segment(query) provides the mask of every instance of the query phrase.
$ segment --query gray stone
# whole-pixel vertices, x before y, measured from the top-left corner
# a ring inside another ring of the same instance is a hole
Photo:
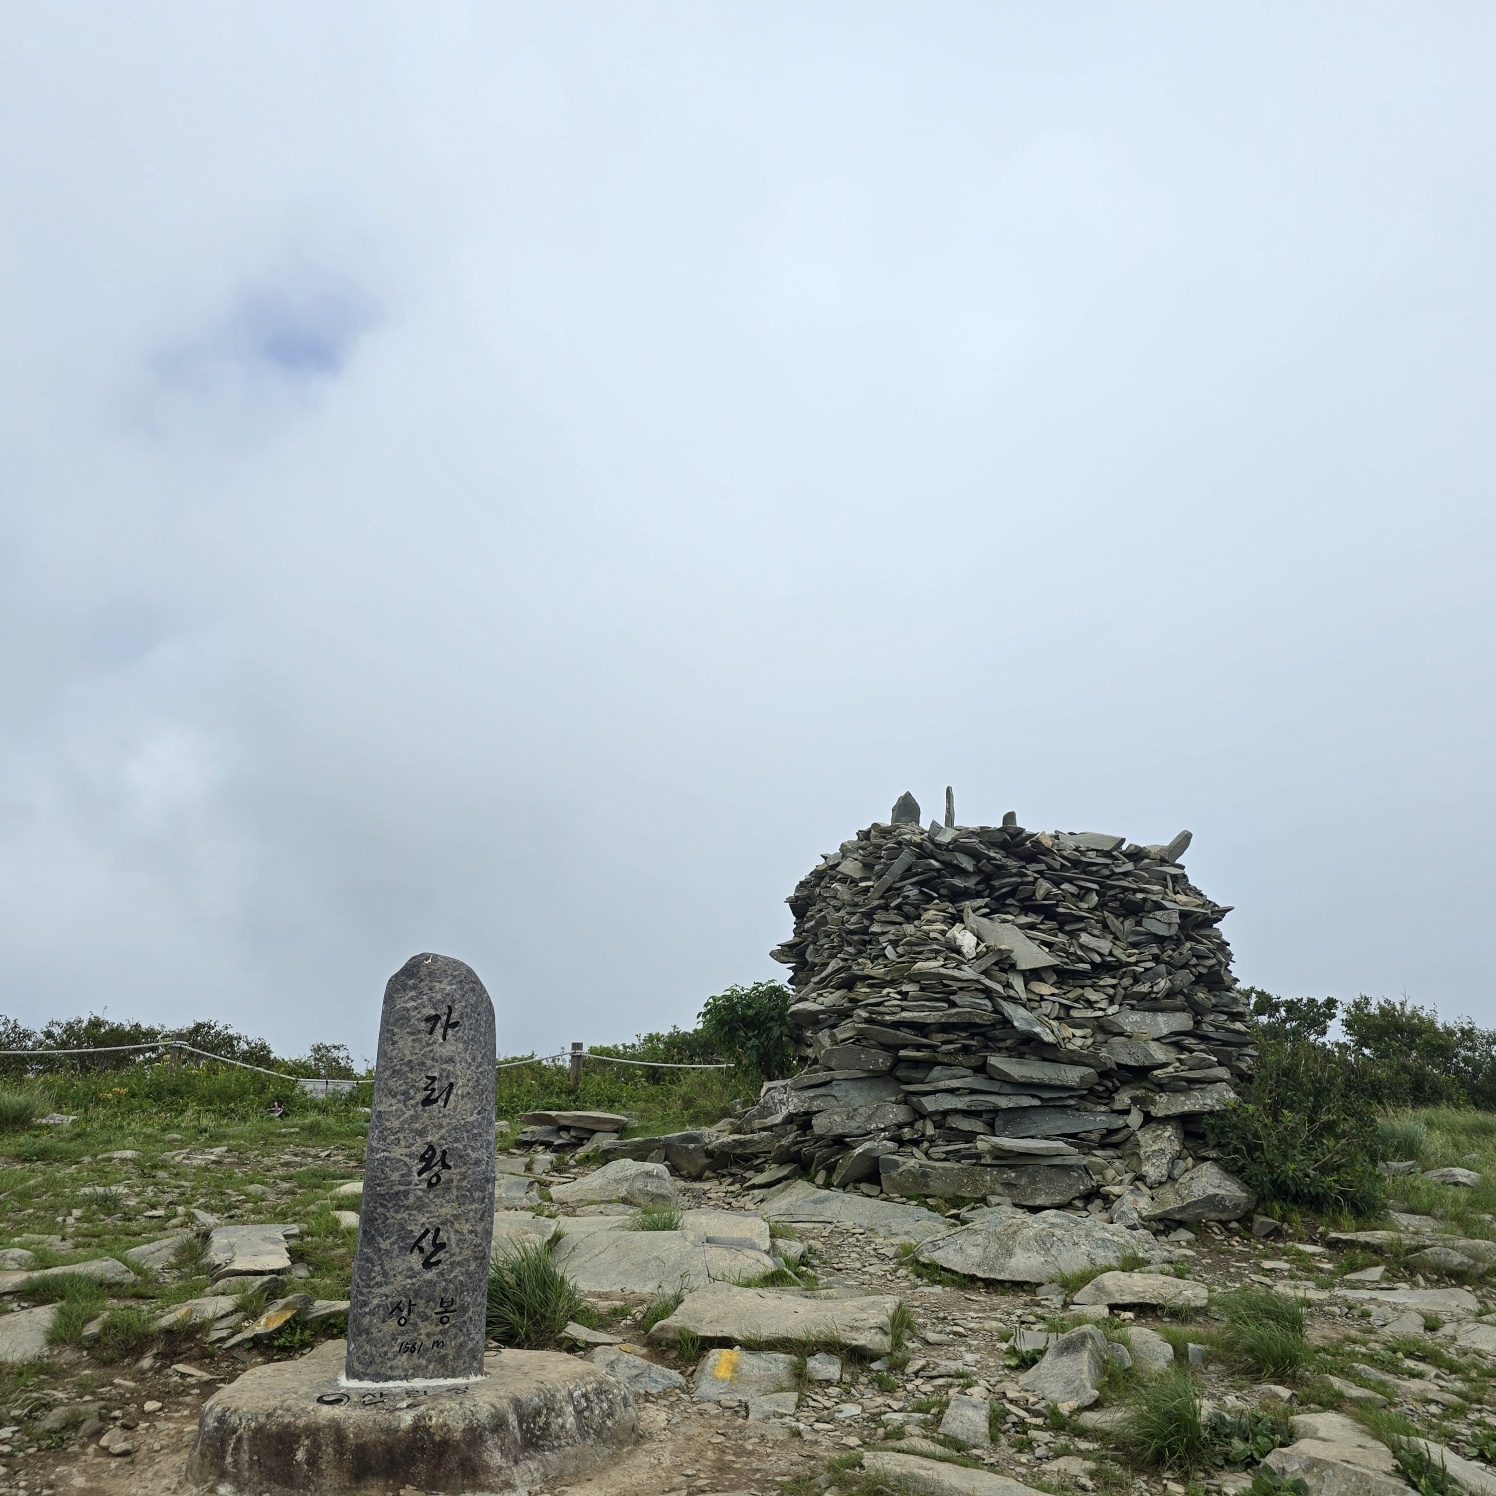
[[[1079,1151],[1072,1145],[1057,1139],[978,1136],[976,1142],[979,1153],[990,1157],[989,1161],[1005,1163],[1017,1160],[1025,1161],[1074,1159],[1080,1156]]]
[[[890,813],[890,823],[894,825],[906,824],[918,826],[921,817],[919,804],[911,792],[906,791],[898,797]]]
[[[730,1398],[744,1400],[797,1389],[798,1358],[784,1353],[750,1351],[733,1347],[708,1350],[698,1365],[694,1378],[693,1397],[698,1401],[718,1402]]]
[[[899,1302],[896,1297],[879,1295],[851,1298],[832,1297],[824,1293],[742,1288],[723,1283],[715,1283],[688,1294],[673,1314],[650,1329],[649,1339],[669,1343],[683,1333],[693,1333],[706,1342],[833,1342],[874,1357],[890,1354],[892,1346],[888,1320]]]
[[[1084,1166],[1039,1165],[1000,1167],[951,1163],[928,1163],[900,1155],[888,1155],[879,1161],[881,1186],[888,1194],[908,1196],[981,1199],[1002,1194],[1021,1206],[1060,1206],[1093,1191],[1096,1184]]]
[[[357,1199],[361,1198],[364,1186],[362,1180],[355,1180],[346,1182],[337,1186],[332,1192],[332,1199]]]
[[[136,1277],[130,1269],[115,1259],[106,1257],[29,1272],[12,1272],[0,1273],[0,1295],[28,1292],[38,1284],[59,1277],[81,1277],[97,1283],[110,1284],[135,1283]]]
[[[1134,1009],[1122,1009],[1118,1013],[1102,1017],[1097,1025],[1106,1032],[1137,1038],[1160,1040],[1174,1034],[1188,1032],[1195,1028],[1192,1014],[1186,1011],[1178,1012],[1145,1011]]]
[[[1201,1114],[1223,1110],[1237,1100],[1236,1093],[1227,1082],[1218,1082],[1199,1086],[1192,1086],[1182,1091],[1161,1093],[1143,1100],[1142,1109],[1155,1118]]]
[[[1173,1369],[1175,1354],[1172,1344],[1156,1331],[1140,1325],[1131,1325],[1128,1331],[1128,1341],[1134,1368],[1139,1377],[1147,1379]]]
[[[156,1321],[156,1327],[161,1330],[186,1328],[195,1325],[212,1324],[235,1315],[239,1312],[239,1300],[235,1297],[224,1295],[212,1295],[192,1299],[174,1306],[159,1316]]]
[[[517,1211],[497,1211],[494,1216],[490,1255],[501,1255],[532,1243],[543,1244],[551,1241],[562,1228],[564,1223],[555,1219]]]
[[[1400,1309],[1432,1314],[1474,1316],[1480,1312],[1480,1303],[1474,1294],[1462,1288],[1428,1289],[1415,1289],[1374,1287],[1369,1289],[1334,1289],[1335,1296],[1355,1302],[1386,1304]]]
[[[1496,1496],[1496,1474],[1487,1467],[1463,1458],[1442,1444],[1422,1438],[1416,1438],[1410,1441],[1428,1457],[1436,1469],[1440,1469],[1462,1489],[1474,1496]]]
[[[1323,1379],[1347,1402],[1375,1408],[1388,1406],[1388,1399],[1382,1395],[1333,1375],[1326,1373]]]
[[[1107,1366],[1107,1343],[1100,1330],[1093,1325],[1085,1325],[1053,1338],[1040,1362],[1018,1378],[1019,1386],[1066,1412],[1089,1406],[1098,1396],[1098,1387]]]
[[[1112,1130],[1121,1120],[1112,1112],[1073,1107],[1062,1107],[1041,1105],[1001,1111],[992,1119],[993,1133],[1013,1137],[1050,1137],[1099,1130]]]
[[[797,1409],[799,1398],[797,1390],[765,1394],[749,1399],[747,1405],[749,1422],[764,1422],[776,1417],[792,1416]]]
[[[850,1108],[829,1108],[817,1112],[812,1118],[812,1133],[819,1138],[828,1138],[861,1136],[876,1131],[886,1131],[906,1126],[917,1119],[912,1107],[890,1102],[883,1102],[864,1107]]]
[[[990,1446],[989,1418],[990,1404],[988,1398],[953,1393],[938,1429],[939,1435],[954,1439],[969,1448],[984,1448]]]
[[[1462,1347],[1487,1355],[1496,1355],[1496,1324],[1489,1324],[1478,1322],[1467,1322],[1458,1326],[1454,1335],[1455,1342]]]
[[[842,1361],[836,1356],[827,1352],[820,1352],[808,1357],[806,1363],[806,1372],[809,1379],[821,1383],[835,1383],[840,1381],[842,1370]]]
[[[786,1104],[787,1114],[797,1116],[833,1108],[849,1110],[872,1106],[882,1102],[896,1102],[903,1092],[897,1079],[886,1075],[868,1077],[822,1079],[823,1073],[811,1071],[798,1076],[788,1084],[790,1091]]]
[[[1018,972],[1056,965],[1056,958],[1031,939],[1029,935],[1017,926],[1007,921],[974,915],[968,912],[965,917],[965,925],[985,946],[1010,953],[1014,967]]]
[[[882,1073],[891,1069],[895,1059],[894,1055],[885,1050],[852,1044],[833,1046],[824,1051],[820,1058],[820,1065],[824,1070],[857,1071],[872,1073]]]
[[[503,1211],[528,1210],[541,1202],[537,1183],[532,1179],[505,1171],[496,1173],[494,1198],[496,1209]]]
[[[844,1224],[860,1228],[872,1235],[902,1241],[921,1242],[953,1231],[953,1225],[941,1216],[923,1208],[817,1188],[804,1181],[797,1180],[778,1188],[765,1197],[759,1212],[768,1220],[791,1224]]]
[[[1164,1185],[1155,1192],[1152,1206],[1147,1215],[1150,1220],[1201,1221],[1206,1220],[1233,1220],[1249,1213],[1256,1202],[1256,1196],[1249,1188],[1213,1161],[1198,1165],[1176,1180]]]
[[[659,1365],[635,1354],[604,1345],[591,1351],[587,1358],[634,1393],[642,1395],[653,1395],[685,1386],[685,1378],[674,1370]]]
[[[311,1309],[314,1301],[309,1294],[295,1293],[270,1304],[248,1325],[223,1343],[223,1349],[228,1350],[253,1340],[267,1339]]]
[[[1280,1480],[1303,1479],[1311,1496],[1408,1496],[1408,1484],[1400,1475],[1391,1452],[1353,1420],[1338,1414],[1328,1413],[1292,1419],[1296,1443],[1271,1451],[1261,1463]]]
[[[1206,1285],[1192,1280],[1151,1273],[1112,1271],[1101,1274],[1073,1295],[1076,1304],[1125,1305],[1147,1305],[1172,1309],[1201,1309],[1206,1306],[1209,1296]]]
[[[388,982],[383,1003],[358,1239],[350,1295],[347,1376],[353,1381],[459,1378],[482,1374],[487,1282],[494,1218],[495,1033],[492,1003],[476,974],[461,961],[425,952],[409,960]]]
[[[899,1145],[892,1140],[873,1140],[856,1145],[836,1163],[830,1182],[834,1188],[839,1189],[846,1184],[879,1178],[879,1160],[886,1155],[896,1153]]]
[[[681,1212],[680,1229],[687,1238],[713,1246],[738,1248],[768,1254],[773,1246],[768,1222],[756,1214],[715,1209],[693,1209]]]
[[[0,1364],[19,1364],[43,1358],[48,1352],[47,1336],[59,1307],[54,1303],[0,1315]]]
[[[1384,1264],[1344,1274],[1341,1283],[1364,1284],[1374,1284],[1380,1282],[1385,1275],[1386,1269]]]
[[[1006,1055],[992,1055],[986,1059],[986,1071],[995,1079],[1022,1085],[1033,1085],[1062,1089],[1087,1090],[1099,1079],[1097,1071],[1089,1067],[1032,1060]]]
[[[553,1186],[550,1197],[557,1203],[575,1205],[598,1202],[622,1202],[645,1208],[672,1208],[678,1203],[678,1191],[664,1164],[626,1159],[615,1159],[596,1171],[572,1182]]]
[[[1103,1047],[1104,1052],[1114,1064],[1129,1068],[1154,1069],[1170,1063],[1177,1057],[1177,1051],[1154,1040],[1117,1037],[1107,1040]]]
[[[1176,1121],[1156,1121],[1147,1123],[1139,1128],[1125,1150],[1128,1159],[1145,1184],[1154,1189],[1168,1182],[1171,1170],[1183,1147],[1182,1124]]]
[[[25,1271],[35,1267],[37,1259],[34,1253],[24,1248],[15,1247],[0,1249],[0,1271]]]
[[[186,1474],[193,1485],[279,1493],[341,1492],[366,1496],[406,1487],[429,1491],[498,1491],[538,1487],[579,1477],[617,1458],[636,1438],[637,1416],[630,1391],[600,1368],[563,1354],[511,1350],[487,1359],[481,1380],[391,1388],[349,1386],[342,1378],[345,1343],[333,1340],[300,1359],[257,1366],[212,1396],[204,1406]]]
[[[290,1270],[291,1262],[286,1243],[288,1238],[299,1234],[299,1227],[292,1225],[249,1224],[213,1227],[206,1251],[207,1260],[215,1279],[282,1273]]]
[[[1468,1169],[1452,1167],[1424,1171],[1422,1177],[1432,1182],[1462,1187],[1476,1187],[1482,1182],[1482,1176],[1478,1173]]]
[[[148,1243],[126,1249],[122,1254],[127,1261],[137,1267],[157,1271],[168,1268],[183,1245],[192,1239],[191,1233],[182,1232]]]
[[[583,1293],[621,1292],[653,1296],[672,1292],[679,1288],[701,1288],[712,1281],[706,1246],[678,1231],[639,1231],[618,1230],[575,1236],[564,1234],[554,1249],[554,1261]],[[772,1270],[772,1260],[763,1255],[759,1276]]]
[[[863,1457],[862,1468],[866,1474],[898,1484],[920,1496],[1042,1496],[1034,1489],[1008,1477],[990,1471],[970,1468],[908,1454],[870,1450]]]
[[[967,1275],[1002,1281],[1042,1284],[1066,1275],[1091,1269],[1116,1267],[1124,1257],[1136,1254],[1155,1260],[1165,1255],[1147,1232],[1127,1230],[1089,1216],[1082,1217],[1050,1210],[1033,1215],[1017,1214],[992,1226],[972,1225],[926,1243],[918,1251],[919,1260]]]
[[[1446,1273],[1457,1273],[1466,1272],[1478,1266],[1475,1260],[1461,1252],[1442,1246],[1434,1246],[1409,1254],[1406,1259],[1408,1265],[1420,1271]]]
[[[521,1126],[546,1126],[575,1131],[602,1132],[618,1132],[628,1124],[629,1118],[625,1115],[600,1112],[580,1111],[536,1111],[523,1114],[517,1119]]]

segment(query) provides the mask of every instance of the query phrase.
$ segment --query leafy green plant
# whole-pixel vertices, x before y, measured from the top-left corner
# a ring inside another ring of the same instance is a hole
[[[639,1231],[674,1231],[680,1229],[684,1214],[679,1209],[666,1207],[640,1209],[628,1222],[628,1229]]]
[[[581,1303],[575,1287],[555,1263],[547,1246],[530,1242],[510,1252],[495,1257],[491,1263],[487,1291],[487,1332],[502,1345],[521,1348],[541,1348],[555,1343],[567,1323],[574,1320]]]
[[[1387,1443],[1400,1469],[1421,1496],[1460,1496],[1462,1489],[1448,1472],[1442,1459],[1436,1460],[1422,1442],[1405,1436],[1392,1436]]]
[[[706,1000],[700,1014],[700,1031],[724,1058],[737,1062],[767,1080],[790,1074],[794,1067],[794,1032],[787,1017],[792,995],[782,983],[763,981],[746,986],[734,985]]]
[[[1210,1449],[1211,1463],[1236,1470],[1259,1462],[1272,1450],[1293,1441],[1287,1409],[1232,1415],[1218,1410],[1205,1420],[1204,1434]]]
[[[1130,1416],[1122,1429],[1123,1441],[1141,1463],[1159,1466],[1178,1471],[1187,1471],[1202,1463],[1210,1447],[1202,1423],[1200,1400],[1193,1380],[1186,1371],[1176,1370],[1143,1384]]]

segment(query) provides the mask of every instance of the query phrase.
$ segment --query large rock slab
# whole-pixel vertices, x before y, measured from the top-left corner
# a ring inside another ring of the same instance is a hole
[[[551,1197],[554,1202],[573,1206],[593,1203],[620,1202],[644,1208],[673,1208],[678,1202],[678,1191],[664,1164],[620,1158],[577,1180],[551,1187]]]
[[[48,1352],[47,1335],[60,1306],[54,1303],[0,1315],[0,1364],[21,1364],[43,1358]]]
[[[79,1277],[107,1285],[131,1283],[136,1281],[135,1273],[116,1259],[106,1257],[29,1272],[0,1273],[0,1296],[29,1291],[39,1284],[58,1277]]]
[[[923,1496],[1043,1496],[1040,1492],[1008,1477],[992,1472],[899,1453],[870,1451],[864,1455],[862,1469],[870,1475],[894,1482]]]
[[[1155,1012],[1132,1009],[1122,1009],[1118,1013],[1099,1019],[1099,1027],[1108,1032],[1131,1037],[1159,1040],[1174,1034],[1188,1032],[1194,1028],[1194,1017],[1188,1012]]]
[[[812,1134],[819,1138],[856,1137],[877,1131],[885,1131],[906,1126],[916,1120],[916,1114],[909,1106],[891,1102],[880,1102],[869,1106],[850,1108],[829,1108],[816,1112],[812,1120]]]
[[[1205,1283],[1152,1273],[1111,1271],[1100,1275],[1074,1294],[1073,1303],[1087,1305],[1147,1305],[1175,1309],[1203,1309],[1208,1302],[1209,1294]]]
[[[1362,1427],[1343,1415],[1328,1413],[1292,1419],[1296,1443],[1271,1451],[1261,1463],[1281,1480],[1302,1479],[1311,1496],[1407,1496],[1409,1486],[1399,1473],[1391,1452]]]
[[[1134,1324],[1128,1328],[1128,1346],[1132,1360],[1134,1372],[1142,1379],[1149,1379],[1172,1369],[1175,1362],[1175,1352],[1171,1343],[1155,1331],[1146,1327]]]
[[[990,1445],[990,1402],[987,1397],[967,1395],[958,1392],[952,1394],[938,1430],[942,1437],[955,1439],[967,1448],[984,1448]]]
[[[1463,1458],[1445,1446],[1430,1440],[1416,1438],[1409,1441],[1430,1459],[1436,1469],[1440,1468],[1471,1496],[1496,1496],[1496,1473],[1487,1467]]]
[[[1205,1220],[1235,1220],[1251,1211],[1256,1202],[1256,1196],[1248,1187],[1213,1161],[1198,1165],[1176,1180],[1164,1185],[1155,1192],[1152,1206],[1144,1215],[1150,1220],[1200,1221]]]
[[[186,1328],[196,1325],[211,1324],[238,1314],[239,1299],[228,1295],[209,1295],[185,1301],[168,1309],[156,1319],[156,1327],[161,1330]]]
[[[192,1233],[181,1232],[149,1243],[125,1249],[121,1254],[126,1261],[138,1268],[159,1271],[169,1267],[184,1244],[192,1240]]]
[[[921,1242],[950,1232],[954,1229],[948,1220],[924,1208],[817,1188],[803,1181],[793,1181],[766,1196],[760,1210],[765,1219],[790,1224],[842,1224],[856,1227],[876,1236],[898,1240]]]
[[[1140,1127],[1125,1152],[1130,1161],[1135,1158],[1135,1168],[1145,1184],[1154,1189],[1168,1183],[1171,1169],[1183,1149],[1183,1124],[1173,1120],[1148,1122]]]
[[[617,1292],[655,1296],[700,1287],[717,1280],[738,1281],[762,1277],[774,1271],[775,1265],[769,1254],[745,1247],[711,1244],[684,1231],[638,1231],[617,1229],[577,1235],[564,1234],[554,1249],[554,1260],[584,1293]]]
[[[529,1244],[542,1245],[552,1240],[563,1227],[563,1222],[553,1218],[534,1215],[524,1211],[499,1211],[494,1214],[490,1253],[497,1255],[511,1253]]]
[[[1052,1208],[1093,1192],[1096,1183],[1084,1166],[1053,1164],[994,1166],[922,1161],[899,1155],[887,1155],[879,1161],[880,1181],[885,1192],[896,1195],[967,1199],[1003,1195],[1019,1205]]]
[[[1374,1288],[1361,1289],[1337,1288],[1331,1291],[1338,1297],[1354,1301],[1381,1303],[1429,1314],[1473,1316],[1480,1312],[1480,1302],[1475,1295],[1462,1288],[1424,1289]]]
[[[387,983],[383,1003],[348,1319],[347,1369],[350,1380],[371,1382],[475,1377],[483,1368],[486,1299],[495,1193],[495,1027],[492,1003],[476,974],[462,961],[429,952],[412,957]]]
[[[292,1265],[287,1246],[287,1240],[299,1234],[299,1227],[294,1225],[248,1224],[244,1225],[221,1225],[213,1228],[205,1253],[214,1279],[286,1273]]]
[[[716,1209],[693,1209],[682,1212],[680,1229],[686,1237],[713,1246],[738,1248],[768,1254],[771,1249],[771,1233],[767,1222],[757,1214]]]
[[[186,1472],[194,1485],[270,1493],[344,1493],[348,1496],[382,1496],[406,1486],[425,1491],[506,1491],[574,1480],[616,1459],[637,1437],[637,1413],[628,1388],[598,1367],[562,1354],[511,1350],[486,1358],[481,1380],[431,1385],[415,1383],[389,1390],[353,1387],[342,1381],[346,1344],[334,1340],[300,1359],[256,1366],[206,1402]]]
[[[1110,1361],[1105,1338],[1094,1325],[1084,1325],[1052,1339],[1042,1359],[1018,1379],[1020,1387],[1067,1412],[1088,1406],[1097,1399],[1099,1385]]]
[[[695,1400],[718,1402],[728,1398],[748,1399],[781,1392],[798,1390],[798,1357],[784,1353],[749,1351],[733,1347],[708,1350],[699,1364],[694,1377],[693,1394]]]
[[[889,1320],[899,1301],[894,1296],[874,1295],[857,1298],[833,1298],[823,1293],[741,1288],[720,1282],[687,1294],[677,1310],[650,1330],[650,1340],[672,1342],[683,1332],[693,1333],[704,1341],[736,1344],[815,1341],[840,1344],[873,1357],[888,1354],[892,1348]]]
[[[521,1126],[550,1126],[572,1130],[596,1132],[618,1132],[628,1124],[629,1119],[626,1115],[584,1111],[536,1111],[523,1114],[517,1119]]]
[[[1097,1071],[1089,1067],[1034,1060],[1005,1055],[994,1055],[987,1058],[985,1068],[992,1078],[1014,1084],[1083,1091],[1094,1085],[1099,1077]]]
[[[1194,1115],[1224,1110],[1239,1098],[1227,1082],[1216,1082],[1200,1086],[1192,1086],[1178,1092],[1161,1092],[1145,1100],[1141,1105],[1143,1110],[1156,1119],[1187,1115]]]
[[[1156,1260],[1167,1255],[1146,1232],[1131,1230],[1098,1220],[1050,1210],[1031,1216],[1014,1214],[993,1224],[974,1224],[937,1239],[926,1241],[918,1251],[919,1260],[957,1272],[998,1281],[1042,1283],[1093,1268],[1114,1268],[1128,1255],[1138,1254]]]
[[[1468,1188],[1478,1186],[1483,1178],[1478,1172],[1458,1167],[1447,1167],[1422,1172],[1422,1177],[1432,1182]]]

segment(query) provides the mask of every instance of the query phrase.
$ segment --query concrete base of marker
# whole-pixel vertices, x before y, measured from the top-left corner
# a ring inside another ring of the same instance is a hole
[[[212,1396],[204,1407],[186,1472],[191,1483],[226,1495],[289,1496],[293,1493],[345,1493],[349,1496],[385,1496],[406,1486],[433,1493],[500,1493],[584,1475],[616,1459],[637,1438],[637,1412],[629,1390],[595,1366],[560,1353],[510,1351],[486,1358],[483,1380],[453,1386],[390,1385],[380,1389],[346,1387],[341,1381],[346,1342],[327,1343],[299,1360],[258,1366]]]

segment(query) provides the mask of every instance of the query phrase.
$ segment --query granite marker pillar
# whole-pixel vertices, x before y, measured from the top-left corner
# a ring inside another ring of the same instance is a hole
[[[496,1029],[492,1004],[476,974],[461,961],[429,953],[413,957],[389,981],[384,996],[357,1248],[350,1297],[346,1378],[353,1383],[478,1377],[483,1371],[487,1279],[493,1231]]]

